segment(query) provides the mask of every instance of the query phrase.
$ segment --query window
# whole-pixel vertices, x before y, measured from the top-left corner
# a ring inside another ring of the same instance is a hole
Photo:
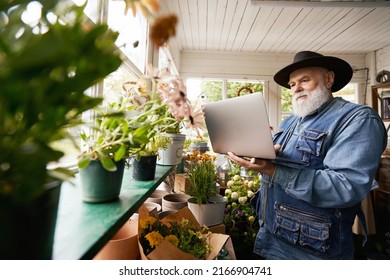
[[[281,93],[281,120],[283,120],[287,118],[292,112],[292,105],[291,92],[289,89],[282,87],[280,87]]]
[[[124,14],[125,6],[125,1],[109,0],[108,13],[108,26],[119,33],[116,43],[128,59],[137,67],[140,72],[144,72],[146,59],[146,38],[147,22],[142,16],[138,14],[134,17],[131,11],[128,11],[127,15]]]
[[[139,14],[134,17],[130,10],[125,16],[125,2],[121,0],[88,0],[87,5],[84,12],[92,22],[96,23],[100,20],[107,19],[107,24],[111,28],[119,33],[116,43],[118,47],[123,54],[123,62],[121,67],[116,71],[110,74],[103,82],[88,90],[87,94],[95,96],[103,96],[105,100],[110,101],[118,97],[122,90],[122,84],[127,81],[136,79],[145,73],[145,67],[147,59],[147,29],[148,27],[146,19]],[[53,144],[66,154],[61,161],[61,165],[73,166],[76,162],[76,158],[80,151],[71,143],[63,140]],[[72,129],[71,134],[78,135],[80,128]],[[91,112],[85,112],[86,119],[91,119]],[[77,4],[83,3],[83,0],[72,0]]]
[[[344,99],[349,101],[353,103],[358,103],[357,95],[358,89],[358,84],[354,83],[348,83],[344,88],[337,92],[333,93],[333,96],[337,97],[341,97]]]
[[[188,94],[190,99],[201,98],[203,103],[209,103],[221,100],[223,99],[235,97],[239,95],[244,95],[249,94],[253,92],[263,92],[264,87],[262,82],[255,81],[229,80],[209,80],[201,79],[191,78],[186,81]]]

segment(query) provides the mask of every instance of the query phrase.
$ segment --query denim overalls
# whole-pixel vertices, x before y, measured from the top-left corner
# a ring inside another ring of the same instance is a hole
[[[269,259],[352,259],[354,252],[352,226],[356,215],[361,214],[360,202],[369,192],[380,161],[380,157],[387,144],[387,135],[383,123],[378,116],[371,108],[351,103],[340,98],[336,98],[322,106],[316,113],[301,119],[292,115],[281,124],[280,131],[274,135],[274,143],[283,146],[276,162],[277,166],[273,179],[263,174],[262,185],[253,202],[258,214],[261,227],[256,240],[254,252]]]

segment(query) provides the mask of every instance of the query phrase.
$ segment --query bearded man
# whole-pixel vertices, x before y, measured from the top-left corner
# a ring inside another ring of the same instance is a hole
[[[274,79],[277,84],[291,89],[292,94],[293,114],[281,123],[279,131],[273,135],[274,143],[278,158],[274,161],[256,158],[247,160],[228,152],[229,158],[248,169],[262,172],[262,181],[260,190],[252,201],[258,215],[260,226],[254,248],[255,253],[267,259],[354,259],[354,248],[352,226],[357,215],[365,226],[365,220],[359,204],[370,193],[381,156],[387,144],[387,133],[382,121],[376,112],[369,107],[351,103],[339,97],[333,97],[332,93],[340,90],[351,80],[353,73],[351,66],[342,59],[309,51],[303,51],[296,54],[293,62],[276,73]]]

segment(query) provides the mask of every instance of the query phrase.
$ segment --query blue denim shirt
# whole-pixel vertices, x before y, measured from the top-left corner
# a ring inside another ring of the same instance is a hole
[[[350,103],[338,97],[320,107],[318,111],[302,119],[292,115],[282,123],[279,132],[274,135],[274,143],[282,145],[276,161],[276,170],[272,178],[263,175],[262,185],[255,201],[261,227],[256,239],[254,251],[267,259],[352,259],[354,254],[352,227],[355,217],[359,211],[361,202],[368,194],[371,189],[376,171],[380,162],[381,155],[387,144],[387,133],[383,123],[376,112],[369,107]]]

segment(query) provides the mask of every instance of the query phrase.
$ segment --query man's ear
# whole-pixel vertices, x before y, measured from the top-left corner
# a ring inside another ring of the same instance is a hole
[[[332,87],[334,83],[334,79],[335,75],[333,71],[329,71],[326,73],[325,80],[325,84],[327,89],[331,89],[331,87]]]

